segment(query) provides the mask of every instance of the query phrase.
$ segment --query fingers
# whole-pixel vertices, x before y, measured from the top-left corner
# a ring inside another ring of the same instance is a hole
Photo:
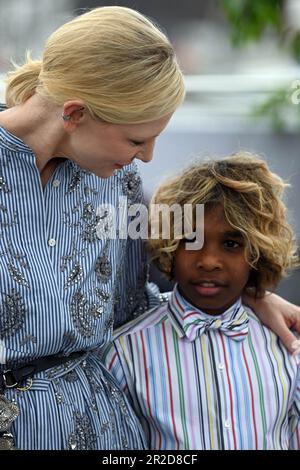
[[[300,353],[300,341],[295,335],[289,328],[286,324],[284,318],[280,317],[276,321],[273,321],[271,325],[268,325],[280,338],[282,342],[292,355],[296,355]],[[292,327],[295,328],[295,323]],[[274,320],[274,317],[271,319]]]
[[[300,310],[298,306],[297,311],[294,315],[294,321],[292,327],[295,330],[299,333],[300,333]]]
[[[293,356],[298,355],[296,354],[300,354],[300,340],[296,340],[291,343],[291,348],[288,349],[292,352]]]
[[[300,340],[298,340],[291,330],[289,330],[287,326],[284,324],[285,325],[281,325],[280,336],[280,338],[283,343],[288,350],[294,355],[300,354]]]

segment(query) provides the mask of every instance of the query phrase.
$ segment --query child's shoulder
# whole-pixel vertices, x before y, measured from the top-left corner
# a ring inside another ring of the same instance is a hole
[[[269,338],[277,338],[281,344],[283,344],[277,334],[267,326],[264,324],[262,322],[256,315],[252,309],[244,305],[244,307],[248,315],[249,319],[249,329],[251,333],[256,334],[260,332],[264,338],[264,339]],[[298,332],[294,331],[293,330],[293,334],[298,338],[296,339],[300,339],[300,335]],[[283,350],[287,349],[286,350],[289,356],[289,354],[288,349],[284,346],[283,345]]]
[[[140,332],[140,331],[152,328],[161,323],[167,316],[167,308],[168,304],[167,302],[162,305],[159,305],[152,308],[136,318],[116,329],[114,333],[114,341],[118,340],[122,336],[126,336]]]
[[[249,330],[252,331],[258,331],[258,330],[262,332],[266,335],[273,335],[277,336],[269,327],[264,324],[251,308],[245,305],[243,305],[244,308],[247,313],[249,320]]]

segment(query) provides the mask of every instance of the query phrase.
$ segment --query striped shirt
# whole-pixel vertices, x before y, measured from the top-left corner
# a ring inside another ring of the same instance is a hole
[[[112,449],[138,448],[142,445],[138,424],[124,397],[93,351],[111,341],[113,323],[120,324],[131,318],[139,305],[142,310],[146,305],[145,286],[147,270],[146,258],[141,240],[121,239],[109,239],[102,236],[112,225],[111,217],[105,210],[98,212],[100,205],[109,204],[116,208],[116,225],[118,229],[119,199],[126,196],[128,203],[138,203],[142,197],[141,179],[134,164],[116,173],[111,178],[103,179],[82,169],[69,160],[62,160],[43,189],[33,152],[24,142],[4,129],[0,127],[0,362],[2,370],[40,357],[58,354],[67,355],[74,351],[88,351],[84,359],[66,367],[61,367],[36,374],[31,389],[22,393],[14,389],[6,390],[6,398],[15,399],[21,411],[12,428],[18,449]]]
[[[104,352],[103,359],[106,365],[128,396],[142,424],[149,441],[150,448],[167,450],[190,449],[206,450],[213,449],[233,450],[238,449],[300,449],[300,378],[299,358],[291,356],[275,334],[261,324],[250,310],[240,304],[236,304],[220,316],[220,320],[234,312],[238,315],[244,314],[248,316],[248,334],[241,340],[235,340],[218,329],[210,329],[190,340],[185,334],[183,322],[187,312],[194,310],[200,318],[207,315],[189,304],[180,294],[175,286],[169,302],[154,309],[116,331],[114,343]]]

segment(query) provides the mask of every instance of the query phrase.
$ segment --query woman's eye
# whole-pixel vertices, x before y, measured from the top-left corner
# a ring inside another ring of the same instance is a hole
[[[132,144],[137,146],[142,145],[143,145],[144,142],[137,141],[133,140],[131,140],[131,142]]]

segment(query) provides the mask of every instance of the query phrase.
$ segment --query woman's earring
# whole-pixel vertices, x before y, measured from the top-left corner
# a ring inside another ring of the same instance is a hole
[[[70,115],[63,113],[62,114],[62,119],[65,121],[70,121],[71,119],[71,115]],[[82,111],[86,109],[83,107],[82,107],[78,109],[78,111]]]
[[[71,117],[71,115],[68,115],[63,113],[62,115],[62,119],[65,121],[70,121]]]

